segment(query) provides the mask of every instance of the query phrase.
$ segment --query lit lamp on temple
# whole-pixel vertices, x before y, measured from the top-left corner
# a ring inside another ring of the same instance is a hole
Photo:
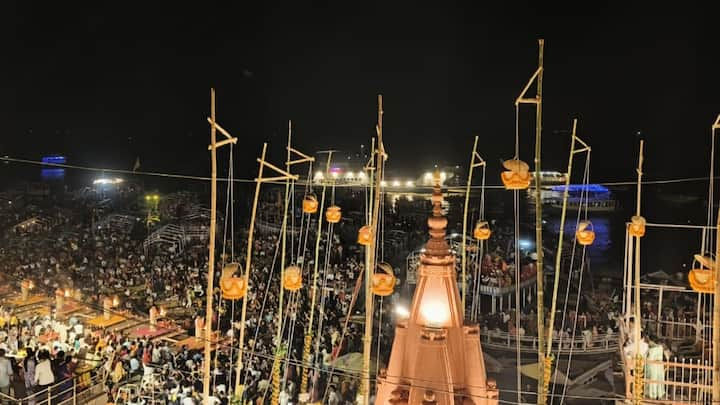
[[[167,315],[166,309],[164,307],[160,307],[159,312],[159,317],[161,318],[165,318]]]
[[[151,329],[152,330],[156,330],[157,321],[158,315],[158,311],[157,307],[153,305],[150,309],[149,312],[149,321]]]
[[[195,338],[198,339],[202,339],[204,334],[205,328],[205,323],[204,318],[199,315],[195,318],[194,324],[195,326]]]
[[[27,301],[29,297],[29,293],[34,287],[34,283],[31,279],[27,279],[22,281],[21,286],[21,300],[23,301]]]
[[[105,297],[103,300],[103,317],[105,321],[110,320],[111,316],[111,312],[113,305],[113,299],[109,297]]]
[[[426,297],[420,306],[420,313],[425,325],[430,328],[442,328],[448,321],[450,317],[450,313],[446,303],[436,299]]]
[[[65,291],[62,289],[58,288],[55,293],[56,305],[56,313],[60,313],[61,312],[64,305],[65,297]]]

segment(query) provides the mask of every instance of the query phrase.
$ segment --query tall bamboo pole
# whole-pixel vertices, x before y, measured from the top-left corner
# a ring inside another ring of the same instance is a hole
[[[720,128],[720,116],[719,114],[711,127],[711,144],[710,163],[709,184],[708,199],[707,222],[708,228],[713,222],[712,214],[714,206],[714,175],[715,171],[714,166],[714,162],[716,138],[716,130]],[[709,252],[712,248],[712,238],[710,234],[706,235],[708,239],[707,248]],[[705,254],[706,245],[703,243],[701,255]],[[705,243],[705,238],[702,239]]]
[[[535,219],[537,267],[537,316],[538,338],[538,359],[539,369],[538,392],[544,385],[544,364],[545,360],[544,345],[545,324],[544,313],[544,257],[542,231],[541,163],[542,106],[543,83],[544,65],[544,39],[539,39],[539,50],[536,101],[535,161],[535,196],[536,200],[535,215]],[[545,394],[540,392],[537,398],[537,403],[541,405],[545,403]],[[518,286],[519,280],[516,280],[516,287]]]
[[[210,106],[211,122],[210,138],[211,164],[211,207],[209,237],[208,270],[207,279],[206,302],[205,331],[203,373],[203,401],[205,405],[210,405],[210,374],[211,352],[213,295],[214,285],[216,218],[217,185],[216,132],[216,124],[215,91],[211,88],[211,108]]]
[[[280,276],[278,302],[278,328],[276,338],[276,352],[273,367],[273,379],[277,378],[278,369],[282,361],[281,354],[283,349],[282,344],[282,331],[284,319],[283,306],[284,290],[283,283],[285,271],[286,248],[287,242],[287,222],[288,210],[290,199],[289,195],[291,178],[286,178],[284,211],[281,228],[282,236],[281,245]],[[288,121],[288,140],[287,149],[286,172],[290,173],[291,159],[291,150],[292,122]],[[270,404],[275,405],[279,404],[279,391],[280,381],[273,381],[273,391]]]
[[[716,265],[714,269],[715,273],[714,282],[713,319],[712,351],[713,355],[713,382],[712,399],[714,403],[720,402],[720,272],[720,266]],[[713,198],[714,156],[711,156],[710,193],[708,203],[710,213],[714,204]],[[716,248],[715,253],[716,261],[720,254],[720,209],[719,209],[717,221],[716,236]],[[716,120],[712,127],[712,134],[713,152],[715,141],[715,131],[720,128],[720,114]]]
[[[468,178],[466,185],[465,201],[464,206],[463,223],[461,263],[462,275],[462,301],[463,319],[466,309],[466,297],[467,293],[466,291],[467,287],[466,268],[466,257],[467,221],[470,191],[471,187],[473,170],[475,166],[475,159],[478,140],[478,136],[475,136],[473,150],[469,167]]]
[[[720,266],[716,265],[714,269],[714,273],[713,328],[712,338],[713,376],[713,382],[712,397],[713,403],[720,403],[720,270]],[[720,257],[720,209],[719,209],[716,227],[716,237],[715,258]]]
[[[244,278],[245,287],[249,290],[249,278],[251,267],[251,260],[253,249],[252,245],[253,241],[254,230],[258,201],[259,199],[267,148],[267,143],[264,143],[261,155],[259,168],[251,214],[246,255]],[[241,371],[243,367],[242,360],[244,352],[244,340],[248,297],[247,292],[243,300],[241,315],[241,326],[239,338],[239,350],[236,370],[235,391],[241,395],[240,388]]]
[[[317,299],[317,290],[319,266],[319,251],[322,232],[322,221],[324,213],[324,205],[327,185],[327,181],[323,181],[319,212],[317,222],[313,278],[312,284],[310,285],[311,291],[311,300],[309,321],[306,330],[303,354],[303,362],[307,362],[310,354],[311,344],[313,336],[313,325],[315,309],[315,303]],[[305,393],[308,387],[308,372],[312,365],[306,365],[303,369],[300,392]],[[328,151],[328,155],[325,172],[325,179],[329,174],[332,156],[333,151]]]
[[[642,359],[640,355],[641,326],[640,283],[640,237],[634,236],[635,241],[634,256],[634,324],[633,322],[634,329],[633,334],[635,357],[634,366],[635,364],[635,383],[633,389],[635,403],[639,405],[643,397],[642,380],[639,371],[642,366]],[[640,216],[641,206],[641,199],[642,169],[644,157],[644,141],[640,139],[640,145],[637,175],[636,216]]]
[[[554,328],[556,305],[556,299],[560,276],[562,252],[564,237],[564,233],[567,209],[567,203],[569,196],[569,188],[572,172],[574,156],[576,152],[575,148],[576,138],[577,119],[573,119],[570,153],[568,161],[567,171],[564,188],[561,214],[560,221],[560,229],[558,237],[558,245],[555,260],[555,270],[553,290],[553,296],[549,318],[550,316],[549,327],[547,337],[547,344],[546,353],[550,355],[552,347],[552,332]]]
[[[370,387],[370,360],[374,311],[373,307],[374,303],[374,296],[372,292],[372,278],[376,264],[377,243],[379,230],[380,202],[383,194],[381,189],[384,161],[386,157],[383,141],[383,112],[382,95],[378,95],[378,115],[377,132],[378,140],[377,144],[378,150],[376,154],[375,167],[375,191],[373,201],[371,230],[372,236],[370,245],[366,247],[365,291],[365,328],[363,340],[363,354],[362,387],[361,391],[364,405],[369,405]]]

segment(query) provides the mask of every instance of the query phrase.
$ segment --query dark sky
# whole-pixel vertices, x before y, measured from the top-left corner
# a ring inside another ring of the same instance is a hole
[[[500,6],[481,1],[467,7],[440,1],[428,3],[397,1],[378,2],[227,2],[221,7],[205,1],[186,6],[176,2],[94,2],[82,7],[70,2],[10,2],[1,6],[0,153],[33,158],[54,150],[68,155],[71,162],[128,168],[140,154],[144,169],[207,175],[209,87],[217,88],[219,122],[241,140],[240,158],[250,162],[239,166],[241,177],[252,177],[262,141],[268,140],[274,161],[281,162],[288,118],[294,120],[296,139],[302,149],[353,149],[369,141],[376,119],[376,94],[384,93],[386,146],[390,155],[389,170],[411,174],[436,162],[466,164],[474,135],[480,135],[480,153],[497,169],[499,159],[512,157],[514,145],[514,99],[537,66],[537,37],[546,38],[544,156],[546,168],[565,169],[571,118],[580,117],[581,136],[594,147],[592,172],[596,181],[633,178],[639,130],[647,138],[647,178],[703,175],[707,169],[710,125],[720,110],[720,38],[712,13],[678,1],[665,10],[655,3],[634,6],[624,2],[592,2],[592,8],[569,8],[516,1]],[[523,109],[521,143],[528,152],[533,144],[533,110]],[[521,157],[532,162],[529,152]]]

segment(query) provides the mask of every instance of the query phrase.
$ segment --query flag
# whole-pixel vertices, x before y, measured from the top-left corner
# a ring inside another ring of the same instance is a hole
[[[137,157],[132,170],[135,171],[137,171],[140,167],[141,166],[139,156]]]

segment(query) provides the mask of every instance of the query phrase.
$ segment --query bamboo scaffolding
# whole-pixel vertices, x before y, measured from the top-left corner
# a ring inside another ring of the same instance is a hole
[[[466,264],[467,246],[466,248],[467,230],[467,220],[469,204],[469,199],[472,181],[473,172],[474,168],[478,167],[485,166],[485,162],[477,152],[478,136],[475,136],[474,141],[473,150],[469,167],[467,184],[466,184],[463,222],[461,263],[462,275],[462,301],[463,317],[465,317],[466,306],[467,286]]]
[[[546,354],[544,353],[545,343],[544,290],[544,256],[542,236],[542,210],[541,187],[541,146],[542,124],[542,105],[544,62],[544,39],[538,39],[538,67],[514,103],[517,109],[520,104],[534,104],[536,109],[535,147],[534,160],[535,165],[534,170],[536,206],[535,211],[535,223],[537,266],[537,318],[538,340],[538,391],[537,401],[538,405],[546,404],[545,393],[541,392],[544,385],[545,375],[544,371]],[[536,96],[529,99],[526,95],[533,82],[536,82]]]
[[[383,174],[383,168],[386,157],[383,141],[383,112],[382,95],[378,95],[378,121],[376,129],[377,133],[377,149],[374,174],[375,174],[375,189],[371,214],[371,229],[372,235],[370,245],[366,246],[365,293],[365,328],[363,340],[363,361],[361,395],[363,404],[368,405],[370,393],[370,360],[374,311],[373,307],[374,301],[374,296],[372,292],[372,278],[377,259],[377,238],[380,213],[380,202],[382,195],[380,188]]]
[[[228,132],[221,128],[220,132],[227,138],[219,143],[216,138],[216,132],[220,128],[216,121],[216,113],[215,90],[211,88],[210,112],[211,116],[209,117],[210,127],[210,144],[209,149],[211,153],[211,206],[209,236],[208,269],[207,279],[204,348],[203,377],[203,401],[205,405],[210,405],[210,372],[211,354],[212,326],[215,262],[215,247],[216,225],[217,209],[216,205],[217,201],[217,148],[227,144],[236,144],[237,138],[232,137]]]

